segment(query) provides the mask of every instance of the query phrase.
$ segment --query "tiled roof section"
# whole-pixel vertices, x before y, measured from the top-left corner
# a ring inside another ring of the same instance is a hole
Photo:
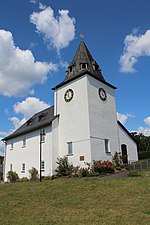
[[[2,140],[8,140],[12,138],[16,137],[20,135],[28,133],[32,131],[46,126],[50,124],[57,116],[54,116],[54,106],[50,107],[37,113],[32,117],[25,123],[13,133],[8,136]]]
[[[87,48],[84,42],[82,41],[81,41],[79,46],[74,57],[72,61],[68,67],[67,71],[66,72],[66,76],[64,81],[66,81],[72,79],[72,78],[77,76],[83,73],[87,72],[87,73],[89,72],[97,77],[99,80],[104,81],[106,81],[101,73],[101,68],[100,70],[99,66],[93,58],[91,54]]]
[[[102,82],[111,87],[115,89],[117,88],[106,82],[97,63],[93,58],[91,54],[83,41],[81,41],[79,46],[73,59],[67,69],[66,74],[64,81],[60,83],[52,89],[54,90],[84,75],[87,74]]]

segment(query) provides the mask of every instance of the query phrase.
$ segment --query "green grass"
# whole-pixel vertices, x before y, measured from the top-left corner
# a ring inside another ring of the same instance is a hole
[[[75,225],[126,225],[130,224],[134,225],[146,225],[150,224],[150,177],[139,177],[137,178],[109,179],[91,179],[87,178],[83,179],[67,179],[69,180],[58,179],[51,181],[45,181],[41,183],[34,182],[7,184],[0,184],[0,224],[3,225]]]

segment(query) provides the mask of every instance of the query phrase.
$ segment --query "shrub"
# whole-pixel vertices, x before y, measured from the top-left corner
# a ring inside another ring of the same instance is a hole
[[[142,151],[138,152],[138,154],[139,160],[144,159],[149,159],[150,157],[150,151]]]
[[[33,168],[29,170],[30,175],[30,179],[31,181],[35,181],[38,180],[38,175],[39,177],[38,172],[38,170],[36,168],[32,167]]]
[[[93,177],[100,176],[100,173],[98,172],[93,171],[89,171],[88,176],[89,177]]]
[[[119,171],[121,170],[121,167],[117,166],[114,168]]]
[[[51,176],[44,176],[44,180],[51,180]]]
[[[89,169],[87,168],[80,168],[79,171],[79,175],[80,177],[84,177],[88,176],[89,172]]]
[[[73,165],[69,163],[67,156],[62,157],[56,159],[58,160],[56,162],[58,165],[55,171],[57,174],[57,176],[66,176],[71,175],[73,167]]]
[[[138,177],[142,175],[137,172],[129,172],[128,176],[131,177]]]
[[[94,172],[97,172],[101,174],[112,173],[114,172],[114,167],[113,169],[112,161],[111,163],[108,159],[107,162],[105,159],[104,161],[100,160],[101,161],[94,161],[93,168],[94,166]]]
[[[115,151],[114,155],[113,155],[112,159],[114,162],[114,163],[117,167],[121,165],[122,163],[122,157],[120,151],[119,153]]]
[[[8,181],[10,182],[14,182],[19,181],[19,177],[17,173],[14,171],[8,171],[7,176]]]
[[[29,178],[25,177],[23,177],[18,180],[21,182],[28,182],[29,180]]]

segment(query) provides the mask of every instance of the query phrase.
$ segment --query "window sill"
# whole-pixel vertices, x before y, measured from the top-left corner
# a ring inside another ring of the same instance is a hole
[[[73,154],[69,154],[66,156],[73,156]]]
[[[106,152],[106,155],[111,155],[111,152]]]

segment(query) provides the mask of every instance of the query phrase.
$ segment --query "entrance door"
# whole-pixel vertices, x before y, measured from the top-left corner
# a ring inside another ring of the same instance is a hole
[[[123,164],[128,164],[128,160],[127,149],[127,145],[123,144],[121,145],[122,157]]]

